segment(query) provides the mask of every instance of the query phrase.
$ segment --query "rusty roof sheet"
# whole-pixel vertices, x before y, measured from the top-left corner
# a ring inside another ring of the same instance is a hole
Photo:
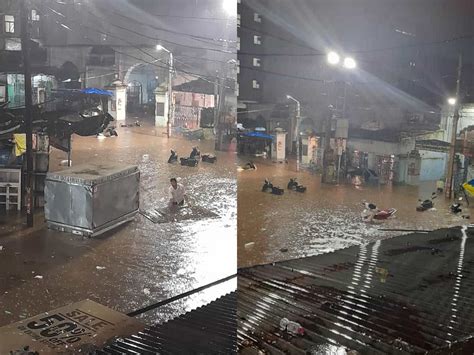
[[[459,354],[474,353],[473,337],[474,331],[473,300],[474,288],[474,229],[461,230],[461,228],[440,230],[426,234],[417,233],[349,248],[327,254],[248,268],[239,270],[238,289],[238,334],[239,348],[242,353],[256,354],[260,351],[273,354],[345,354],[348,350],[367,354],[411,354],[431,352],[438,354],[454,353]],[[305,330],[304,336],[294,336],[279,329],[279,322],[284,317],[301,324]]]
[[[237,352],[237,341],[236,330],[237,326],[236,315],[237,294],[233,292],[218,299],[205,306],[198,308],[179,317],[162,324],[149,327],[142,331],[125,339],[118,339],[108,346],[97,352],[97,354],[231,354]]]

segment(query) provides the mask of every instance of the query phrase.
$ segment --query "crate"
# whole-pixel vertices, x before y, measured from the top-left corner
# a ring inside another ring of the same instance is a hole
[[[5,207],[8,210],[14,207],[18,210],[21,210],[21,169],[0,169],[0,205]]]

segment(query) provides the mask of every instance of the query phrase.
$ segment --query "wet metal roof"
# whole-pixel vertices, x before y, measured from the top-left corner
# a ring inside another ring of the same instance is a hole
[[[160,325],[151,326],[140,332],[127,338],[117,340],[112,344],[97,352],[97,354],[173,354],[231,354],[236,352],[237,346],[236,328],[237,328],[236,312],[237,298],[235,291],[205,306],[198,308],[179,317]]]
[[[238,335],[239,349],[242,353],[257,354],[259,350],[274,354],[344,354],[350,350],[365,354],[411,354],[418,353],[455,354],[474,353],[474,342],[471,337],[474,333],[474,273],[474,229],[443,229],[425,234],[417,233],[359,246],[352,247],[327,254],[243,269],[239,270],[238,289]],[[305,330],[305,336],[295,336],[279,329],[280,320],[284,317],[301,324]]]

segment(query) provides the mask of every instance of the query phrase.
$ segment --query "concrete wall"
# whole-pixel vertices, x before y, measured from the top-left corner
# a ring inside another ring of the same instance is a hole
[[[435,181],[443,178],[445,174],[446,160],[447,154],[443,153],[424,151],[419,151],[422,159],[421,163],[420,176],[420,181]]]

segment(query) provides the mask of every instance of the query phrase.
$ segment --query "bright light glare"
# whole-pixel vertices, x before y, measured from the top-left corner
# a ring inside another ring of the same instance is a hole
[[[226,13],[230,16],[236,16],[237,12],[237,0],[223,0],[223,8]]]
[[[346,57],[343,64],[345,68],[350,69],[355,69],[357,65],[355,60],[354,59],[350,57]]]
[[[328,63],[334,65],[338,64],[340,61],[340,56],[335,52],[330,52],[329,54],[328,52],[327,59]]]
[[[159,43],[156,47],[156,50],[160,51],[163,50],[163,46],[160,44]]]
[[[448,103],[449,105],[454,106],[456,103],[456,99],[452,97],[450,98],[448,98]]]

